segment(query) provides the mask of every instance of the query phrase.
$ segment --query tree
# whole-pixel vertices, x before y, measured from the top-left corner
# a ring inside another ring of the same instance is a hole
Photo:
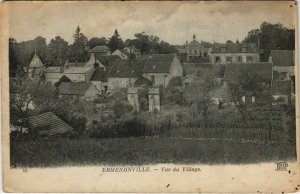
[[[264,52],[263,51],[262,57],[262,61],[268,61],[268,58],[272,49],[283,50],[294,50],[295,48],[295,30],[293,29],[288,29],[282,26],[282,24],[273,24],[265,22],[263,22],[260,27],[259,29],[255,29],[250,31],[243,41],[245,43],[253,43],[260,47]]]
[[[24,41],[20,43],[17,43],[17,50],[16,55],[19,67],[21,69],[27,68],[29,65],[35,52],[38,54],[43,63],[46,63],[47,61],[47,48],[46,39],[40,36],[39,36],[34,39],[35,40]]]
[[[100,38],[94,37],[90,39],[87,44],[88,44],[89,48],[92,48],[96,46],[103,46],[107,44],[107,41],[105,37]]]
[[[255,73],[243,71],[241,70],[238,76],[238,77],[237,81],[228,83],[230,91],[231,97],[237,109],[241,115],[244,122],[245,122],[253,116],[252,112],[255,115],[259,114],[255,111],[256,105],[263,106],[261,105],[271,106],[272,104],[270,85],[270,80],[266,80],[264,79],[260,76]],[[243,97],[247,97],[247,96],[251,97],[255,97],[255,102],[257,103],[247,103],[243,101]]]
[[[113,35],[109,40],[108,42],[108,46],[110,49],[110,51],[111,53],[115,51],[115,50],[122,49],[124,47],[124,43],[122,39],[121,39],[117,29],[115,29],[115,31]]]
[[[9,75],[12,77],[14,77],[16,74],[18,67],[18,62],[19,64],[17,57],[17,53],[18,45],[15,39],[13,38],[9,38]]]
[[[22,129],[24,123],[20,122],[21,121],[29,116],[30,110],[34,108],[38,110],[46,107],[50,107],[53,105],[57,95],[55,88],[51,84],[47,83],[43,83],[36,80],[32,80],[24,75],[17,74],[15,78],[10,80],[10,123],[20,129]]]
[[[213,72],[209,68],[206,70],[202,70],[205,72],[202,72],[203,76],[195,78],[192,83],[187,86],[184,93],[185,97],[186,100],[191,104],[195,104],[198,111],[199,112],[201,112],[203,117],[206,122],[207,118],[208,115],[207,115],[209,107],[211,106],[213,102],[212,97],[213,92],[217,87],[218,86],[216,81],[215,80]]]
[[[60,66],[64,63],[67,58],[68,50],[68,43],[59,36],[58,36],[54,38],[56,39],[51,39],[51,40],[48,46],[48,56],[47,60],[50,66],[51,65],[56,66]]]
[[[71,44],[70,53],[69,55],[72,60],[81,61],[81,62],[86,61],[87,61],[87,52],[88,52],[87,48],[87,44],[88,40],[86,36],[82,33],[80,28],[78,25],[75,32],[76,33],[72,36],[74,37],[74,41],[72,45]]]
[[[230,40],[227,40],[226,42],[227,44],[231,44],[234,43]]]

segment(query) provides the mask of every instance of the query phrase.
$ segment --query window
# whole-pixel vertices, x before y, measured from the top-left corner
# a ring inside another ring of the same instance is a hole
[[[227,63],[231,63],[232,61],[232,57],[226,57],[226,61]]]
[[[253,57],[251,56],[247,56],[246,61],[251,63],[252,61],[253,63]]]
[[[151,75],[150,79],[153,84],[155,83],[155,76],[153,75]]]
[[[218,55],[217,57],[216,55],[215,60],[216,63],[220,63],[221,61],[221,59]]]
[[[242,62],[242,56],[238,56],[237,58],[237,62]]]
[[[208,56],[207,52],[204,52],[204,57],[207,57]]]

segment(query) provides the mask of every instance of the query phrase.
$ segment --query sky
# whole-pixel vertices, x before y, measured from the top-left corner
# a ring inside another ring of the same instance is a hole
[[[42,36],[46,38],[48,42],[56,36],[60,36],[71,44],[73,41],[73,35],[78,24],[82,31],[88,38],[97,37],[111,37],[115,29],[118,29],[122,39],[133,38],[135,33],[144,32],[147,34],[157,35],[160,39],[176,45],[183,44],[187,41],[191,41],[194,33],[198,41],[221,42],[225,42],[229,40],[235,41],[237,39],[242,40],[250,30],[258,28],[262,22],[266,21],[272,23],[280,23],[290,29],[295,22],[294,19],[294,2],[286,1],[257,1],[253,2],[245,1],[222,1],[200,2],[193,1],[187,2],[178,1],[174,2],[128,2],[124,1],[114,2],[111,1],[107,2],[51,2],[4,2],[9,4],[9,35],[14,38],[19,42],[33,39],[38,36]]]

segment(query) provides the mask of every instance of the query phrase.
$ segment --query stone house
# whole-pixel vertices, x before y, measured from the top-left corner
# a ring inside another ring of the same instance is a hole
[[[133,53],[134,54],[136,58],[140,58],[141,56],[141,51],[138,49],[134,47],[136,46],[131,46],[133,47],[125,47],[124,50],[125,51],[128,53]]]
[[[139,59],[133,61],[118,59],[120,60],[115,60],[108,74],[108,90],[114,90],[123,88],[127,88],[129,86],[133,86],[135,81],[139,78],[142,77],[142,73],[146,60],[144,59],[139,60]]]
[[[272,83],[273,78],[272,63],[264,62],[259,62],[257,63],[230,63],[226,65],[226,67],[224,77],[224,82],[222,86],[214,93],[213,98],[216,103],[223,102],[229,102],[231,98],[229,90],[230,90],[228,83],[233,82],[237,82],[241,78],[240,75],[241,72],[249,72],[254,73],[258,76],[261,77],[264,82],[271,85]],[[243,102],[248,102],[252,103],[259,99],[259,96],[255,96],[250,94],[246,96],[241,97]]]
[[[294,76],[295,56],[294,51],[292,50],[271,50],[269,58],[269,62],[273,63],[273,67],[274,75],[276,75],[275,79],[284,81],[289,80],[291,76]]]
[[[144,68],[143,69],[143,77],[144,77],[150,80],[153,84],[153,86],[160,86],[167,87],[168,84],[170,80],[174,77],[182,77],[183,75],[183,68],[177,56],[177,54],[154,54],[148,58]]]
[[[130,59],[130,53],[125,50],[121,49],[119,49],[115,51],[110,55],[115,56],[117,56],[121,59]]]
[[[107,75],[107,71],[103,70],[105,69],[101,67],[96,67],[94,72],[90,80],[90,84],[91,82],[97,89],[98,91],[99,89],[100,93],[106,93],[108,88],[107,83],[108,79]]]
[[[214,64],[219,64],[238,63],[255,63],[259,62],[259,50],[256,46],[255,44],[249,43],[225,43],[227,44],[222,44],[216,45],[212,48],[211,55],[211,62]]]
[[[79,82],[63,82],[59,85],[58,89],[60,97],[61,96],[70,96],[86,100],[92,100],[96,98],[99,92],[96,87],[92,84],[91,83]]]
[[[191,61],[196,58],[201,57],[208,58],[210,56],[211,52],[211,48],[206,47],[200,43],[196,40],[196,36],[194,34],[193,36],[193,41],[190,41],[192,42],[186,44],[187,62]]]
[[[64,75],[65,75],[73,82],[89,82],[95,70],[95,68],[93,67],[81,67],[75,66],[77,67],[62,66],[64,67],[50,67],[46,68],[45,73],[45,80],[54,84],[55,83]]]

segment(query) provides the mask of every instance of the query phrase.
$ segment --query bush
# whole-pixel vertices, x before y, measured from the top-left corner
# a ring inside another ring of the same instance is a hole
[[[180,76],[176,77],[173,77],[169,82],[168,86],[169,88],[176,87],[182,87],[183,86],[183,82],[182,77],[178,77]]]
[[[120,102],[118,101],[114,103],[113,107],[112,107],[115,114],[117,118],[119,118],[124,115],[124,114],[132,111],[133,110],[132,106],[128,103],[124,101]]]
[[[182,89],[177,87],[172,87],[174,88],[169,89],[167,98],[168,98],[169,101],[179,105],[182,105],[186,103]]]

